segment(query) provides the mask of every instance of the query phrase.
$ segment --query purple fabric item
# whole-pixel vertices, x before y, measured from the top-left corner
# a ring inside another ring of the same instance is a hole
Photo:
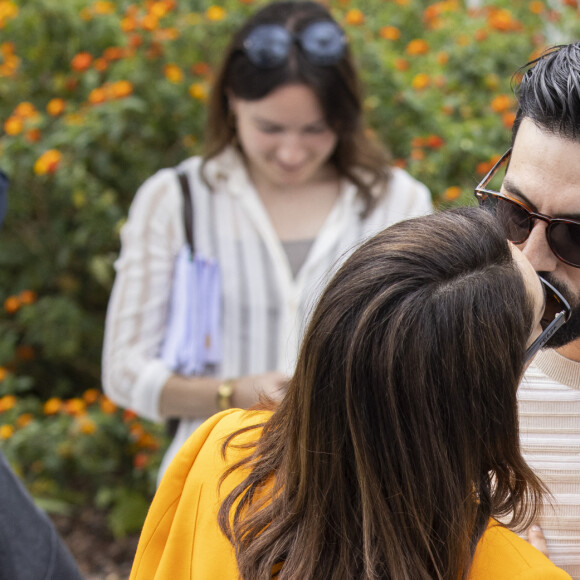
[[[188,375],[203,374],[208,365],[217,365],[221,360],[222,353],[221,336],[221,276],[217,261],[196,255],[192,258],[188,247],[183,247],[176,260],[165,337],[161,352],[161,358],[168,367],[179,374]]]

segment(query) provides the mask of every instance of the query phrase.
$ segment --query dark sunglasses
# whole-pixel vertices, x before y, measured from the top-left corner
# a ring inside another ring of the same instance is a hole
[[[533,211],[523,203],[506,195],[486,188],[500,167],[508,162],[511,152],[510,148],[499,160],[475,189],[475,195],[481,207],[492,210],[497,217],[505,232],[507,239],[516,244],[521,244],[527,240],[537,220],[541,220],[547,223],[546,235],[548,244],[551,250],[558,259],[573,267],[580,268],[580,220],[564,218],[554,218]]]
[[[294,34],[279,24],[265,24],[256,26],[248,35],[243,43],[243,49],[253,65],[257,67],[266,69],[278,67],[287,61],[294,43],[298,44],[309,61],[319,66],[328,66],[338,63],[345,55],[347,42],[345,34],[336,23],[329,21],[318,21],[307,25],[304,29]]]
[[[545,296],[545,303],[544,312],[540,323],[543,331],[539,336],[526,351],[525,358],[526,362],[530,361],[535,355],[548,341],[556,332],[560,328],[569,320],[571,313],[570,305],[558,290],[543,278],[539,276],[540,281],[543,287]]]

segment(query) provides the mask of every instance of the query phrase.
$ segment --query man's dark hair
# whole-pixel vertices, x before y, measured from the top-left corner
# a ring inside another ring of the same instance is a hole
[[[548,49],[538,58],[527,63],[515,74],[514,78],[522,77],[515,91],[519,104],[512,130],[512,144],[514,141],[523,118],[529,118],[541,129],[572,140],[580,140],[580,41],[566,45],[559,45]]]

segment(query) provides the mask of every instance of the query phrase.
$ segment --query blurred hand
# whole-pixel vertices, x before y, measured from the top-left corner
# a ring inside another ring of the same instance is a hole
[[[534,523],[528,530],[528,542],[537,549],[541,552],[547,557],[549,557],[549,554],[547,546],[546,539],[542,530],[540,526]]]
[[[239,378],[234,381],[234,390],[232,398],[232,402],[233,406],[245,409],[250,407],[257,403],[261,394],[264,394],[275,401],[280,401],[283,397],[286,391],[289,377],[279,372],[269,372],[263,374],[251,375]]]

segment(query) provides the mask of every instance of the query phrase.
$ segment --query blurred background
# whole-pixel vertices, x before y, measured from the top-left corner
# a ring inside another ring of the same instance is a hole
[[[217,4],[196,0],[127,1],[51,0],[0,0],[0,166],[11,178],[8,213],[0,239],[0,446],[39,504],[54,517],[86,573],[131,559],[134,542],[154,491],[157,466],[165,444],[164,427],[138,419],[133,413],[116,408],[100,391],[100,359],[106,306],[113,279],[113,263],[119,251],[119,231],[138,185],[154,172],[201,151],[208,93],[216,63],[231,33],[260,2],[249,0],[230,0]],[[515,106],[511,75],[549,45],[580,39],[580,21],[577,0],[518,0],[487,2],[396,0],[330,0],[326,3],[346,31],[365,83],[365,106],[370,129],[391,148],[394,160],[431,189],[436,207],[470,203],[474,186],[509,145]],[[91,534],[110,547],[107,565],[88,557],[98,546]],[[84,528],[91,539],[74,539]]]

